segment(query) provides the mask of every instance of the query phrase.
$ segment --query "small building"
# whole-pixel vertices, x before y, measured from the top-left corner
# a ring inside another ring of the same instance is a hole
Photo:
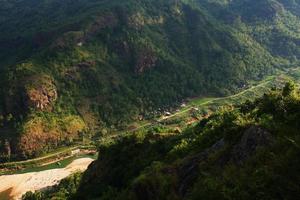
[[[165,112],[166,117],[167,116],[170,116],[172,114],[169,112]]]
[[[72,157],[74,155],[76,155],[80,153],[80,149],[74,149],[76,150],[72,150],[71,153]]]
[[[139,121],[141,121],[145,118],[144,117],[143,115],[139,115],[138,118]]]
[[[192,111],[199,111],[199,108],[195,107],[194,108],[193,106]]]

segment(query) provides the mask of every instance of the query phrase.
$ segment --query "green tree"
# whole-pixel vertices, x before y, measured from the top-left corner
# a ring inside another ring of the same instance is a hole
[[[295,90],[295,83],[292,81],[290,81],[286,83],[282,91],[282,95],[285,97],[293,94]]]

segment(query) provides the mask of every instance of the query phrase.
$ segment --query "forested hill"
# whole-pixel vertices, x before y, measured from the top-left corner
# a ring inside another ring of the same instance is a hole
[[[139,133],[124,138],[111,144],[101,146],[98,160],[91,164],[83,176],[81,181],[74,185],[73,191],[62,184],[49,193],[42,194],[45,198],[65,195],[71,199],[97,199],[140,200],[162,199],[183,200],[195,200],[199,199],[216,200],[227,200],[238,199],[245,200],[268,199],[277,200],[281,199],[292,200],[300,198],[299,174],[300,166],[300,139],[299,135],[300,97],[299,89],[290,81],[281,90],[275,89],[262,97],[245,103],[235,108],[229,106],[219,110],[209,117],[201,121],[194,127],[188,128],[181,134],[175,134],[156,131],[145,133]],[[74,188],[78,187],[77,192]]]
[[[154,199],[179,200],[195,200],[199,199],[216,200],[226,200],[239,199],[243,200],[270,199],[274,200],[281,199],[292,200],[300,198],[299,174],[300,166],[300,140],[299,133],[300,99],[299,89],[291,82],[286,84],[282,90],[274,89],[260,98],[245,103],[235,108],[227,106],[214,113],[209,117],[199,122],[196,126],[188,128],[179,134],[165,129],[158,129],[132,134],[119,140],[101,146],[98,160],[92,163],[84,174],[76,174],[64,180],[57,186],[44,192],[28,193],[24,196],[24,200],[71,199],[83,200],[98,199],[121,200],[150,200]]]
[[[298,63],[300,56],[300,39],[299,0],[235,0],[231,1],[219,0],[69,0],[7,0],[0,2],[0,55],[1,77],[0,105],[1,121],[0,138],[1,160],[32,157],[61,145],[71,144],[79,137],[88,137],[105,132],[106,128],[121,127],[140,116],[151,117],[152,111],[170,106],[186,97],[197,96],[217,96],[226,95],[243,87],[250,80],[258,80],[278,69],[286,68]]]

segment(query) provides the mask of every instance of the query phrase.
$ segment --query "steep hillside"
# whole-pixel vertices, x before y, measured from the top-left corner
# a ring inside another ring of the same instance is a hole
[[[286,84],[282,90],[275,90],[252,102],[247,102],[236,108],[225,107],[208,118],[199,122],[197,126],[187,129],[181,134],[176,134],[164,132],[142,132],[121,139],[101,147],[99,157],[82,176],[74,175],[51,190],[41,193],[27,193],[23,200],[40,199],[119,199],[137,200],[166,199],[213,199],[241,199],[245,200],[256,199],[298,199],[300,196],[299,179],[300,162],[299,158],[300,150],[299,125],[298,121],[300,113],[300,96],[299,89],[291,82]]]
[[[297,172],[300,170],[299,150],[298,119],[300,111],[299,91],[292,83],[288,83],[281,91],[274,91],[260,99],[247,103],[236,109],[229,108],[215,114],[207,119],[202,121],[194,128],[179,136],[169,136],[150,135],[142,138],[136,137],[128,138],[109,147],[99,150],[103,153],[99,158],[89,169],[83,178],[81,187],[79,189],[79,198],[102,197],[110,199],[195,199],[208,199],[298,199],[300,195],[298,182],[300,178]]]
[[[0,42],[1,88],[0,103],[1,121],[0,138],[1,160],[32,157],[61,145],[68,145],[84,138],[106,133],[107,129],[122,128],[130,121],[135,120],[140,116],[151,117],[153,111],[167,108],[187,97],[213,95],[219,96],[228,94],[241,88],[250,80],[258,80],[280,68],[286,68],[298,62],[299,56],[299,31],[300,23],[296,8],[291,4],[300,5],[297,1],[292,2],[270,1],[223,1],[133,0],[124,1],[118,0],[78,0],[74,1],[46,0],[23,0],[19,1],[3,1],[0,10]]]

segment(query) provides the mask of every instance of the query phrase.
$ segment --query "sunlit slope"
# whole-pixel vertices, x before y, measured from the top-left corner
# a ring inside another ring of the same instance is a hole
[[[63,145],[79,143],[94,136],[100,137],[114,129],[126,128],[128,123],[143,118],[152,118],[154,111],[162,111],[188,97],[201,96],[220,96],[229,95],[247,85],[250,80],[261,80],[265,75],[273,73],[278,69],[293,67],[299,60],[299,20],[293,8],[277,1],[269,1],[252,4],[248,1],[181,1],[169,0],[149,1],[93,0],[63,1],[53,0],[47,1],[28,0],[26,1],[4,1],[0,9],[1,20],[0,27],[0,60],[1,72],[0,111],[1,115],[0,146],[3,161],[24,158],[34,157]]]

